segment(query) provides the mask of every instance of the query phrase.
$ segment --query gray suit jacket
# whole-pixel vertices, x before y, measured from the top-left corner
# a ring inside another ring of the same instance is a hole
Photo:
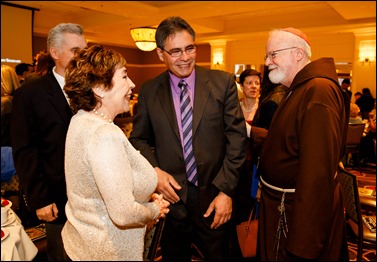
[[[238,101],[236,84],[232,75],[223,71],[211,70],[196,66],[196,73],[195,94],[193,110],[193,148],[197,165],[200,206],[200,210],[204,213],[213,199],[221,191],[233,198],[236,189],[241,169],[246,157],[246,129],[243,114]],[[148,160],[154,167],[158,167],[172,175],[183,188],[177,192],[183,202],[186,202],[188,184],[186,178],[185,167],[177,120],[174,108],[168,71],[142,84],[139,95],[138,110],[135,116],[130,141]]]

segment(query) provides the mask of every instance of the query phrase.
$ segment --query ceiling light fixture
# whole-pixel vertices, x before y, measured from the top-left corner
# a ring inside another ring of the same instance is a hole
[[[136,45],[140,50],[145,51],[150,51],[154,50],[157,46],[156,45],[155,38],[156,28],[150,27],[141,27],[137,28],[133,28],[130,30],[131,34],[132,37],[135,42]]]

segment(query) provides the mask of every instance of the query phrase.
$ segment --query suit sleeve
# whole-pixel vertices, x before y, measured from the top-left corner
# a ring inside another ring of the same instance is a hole
[[[38,159],[39,159],[38,145],[37,128],[35,116],[33,112],[33,106],[25,86],[24,86],[16,90],[13,100],[13,104],[11,116],[11,127],[13,156],[16,172],[20,180],[22,192],[25,196],[25,200],[29,210],[38,209],[52,203],[48,195],[48,188],[45,176],[41,170]]]
[[[230,196],[234,196],[242,166],[246,158],[246,140],[247,136],[246,131],[246,127],[242,111],[239,102],[236,84],[232,75],[229,75],[227,82],[226,94],[224,102],[224,131],[225,155],[222,166],[219,172],[213,181],[213,184],[221,191]]]
[[[153,148],[155,144],[154,134],[153,129],[151,123],[149,119],[149,114],[147,109],[146,102],[144,97],[144,93],[145,87],[144,89],[142,85],[138,98],[138,109],[133,121],[134,123],[132,131],[129,140],[136,149],[140,151],[140,152],[149,162],[153,167],[158,167],[158,162],[153,151]]]

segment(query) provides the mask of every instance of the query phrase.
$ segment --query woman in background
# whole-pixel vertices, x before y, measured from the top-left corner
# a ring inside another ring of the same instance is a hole
[[[243,93],[243,97],[240,101],[240,103],[244,116],[246,122],[247,130],[247,134],[249,134],[250,128],[251,125],[258,107],[260,92],[261,76],[259,72],[253,69],[246,69],[240,74],[239,81],[240,86]]]
[[[67,135],[65,153],[65,166],[68,200],[66,207],[67,221],[62,232],[64,247],[69,259],[76,260],[98,260],[139,261],[143,260],[144,240],[146,229],[146,224],[151,221],[157,221],[167,214],[169,203],[159,195],[154,193],[157,183],[157,174],[147,160],[131,145],[121,129],[113,123],[114,118],[119,114],[130,111],[130,96],[135,85],[127,75],[126,61],[118,52],[105,49],[101,46],[96,45],[81,51],[77,56],[71,60],[66,70],[64,91],[67,93],[74,115],[71,120]]]
[[[360,115],[360,110],[358,106],[355,103],[351,102],[350,105],[350,111],[349,120],[349,124],[362,124],[363,122],[363,121]]]
[[[20,86],[20,83],[17,75],[14,69],[7,65],[2,65],[1,68],[1,146],[11,146],[10,122],[10,118],[12,107],[13,94],[16,89]]]
[[[248,145],[247,146],[248,150],[246,160],[244,166],[246,174],[250,175],[252,171],[252,157],[250,147],[251,143],[250,138],[250,131],[252,123],[258,107],[260,93],[261,75],[259,72],[253,69],[246,69],[240,74],[239,81],[240,86],[243,93],[243,97],[240,101],[240,103],[246,123],[247,137],[248,135],[247,141]],[[244,184],[249,184],[246,180]],[[241,184],[242,182],[242,176],[241,179]]]
[[[41,51],[36,55],[36,59],[34,65],[35,71],[27,76],[24,81],[23,84],[27,83],[39,77],[45,76],[45,75],[50,73],[55,65],[55,63],[51,56],[49,52],[45,51]]]
[[[246,220],[249,216],[251,208],[254,206],[255,201],[251,196],[252,168],[251,141],[249,137],[250,133],[250,129],[256,112],[258,107],[260,91],[261,75],[259,72],[253,69],[246,69],[240,74],[239,81],[240,88],[242,91],[243,96],[240,100],[240,104],[242,109],[246,124],[247,138],[246,142],[247,144],[247,155],[239,180],[235,197],[233,216],[233,220],[236,225]],[[231,242],[234,247],[232,252],[236,260],[242,260],[242,255],[239,248],[237,236],[235,232],[231,237]]]

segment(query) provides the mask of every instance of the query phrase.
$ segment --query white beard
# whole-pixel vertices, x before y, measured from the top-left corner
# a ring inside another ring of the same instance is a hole
[[[281,81],[285,78],[285,74],[278,69],[276,69],[271,71],[270,71],[269,75],[268,75],[271,82],[277,84],[281,83]]]

